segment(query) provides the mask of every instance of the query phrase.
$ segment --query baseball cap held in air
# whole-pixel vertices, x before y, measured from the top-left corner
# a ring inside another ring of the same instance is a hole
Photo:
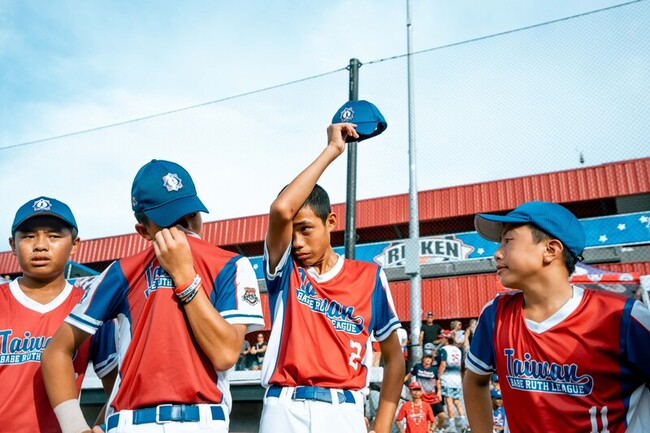
[[[505,215],[477,214],[474,222],[477,232],[485,239],[496,242],[501,242],[501,235],[505,224],[533,224],[553,237],[561,241],[575,258],[579,258],[585,247],[586,240],[583,226],[573,213],[564,207],[556,203],[537,201],[531,201],[521,205]]]
[[[20,225],[26,221],[34,217],[47,215],[56,217],[62,220],[73,228],[78,229],[76,221],[71,210],[65,203],[49,197],[42,196],[29,201],[20,207],[16,213],[11,230],[13,235]]]
[[[351,136],[347,138],[347,142],[361,141],[373,137],[382,133],[387,127],[387,123],[383,116],[374,104],[364,100],[348,101],[337,111],[332,120],[332,123],[338,123],[349,122],[357,125],[356,130],[359,135],[358,140]]]
[[[154,159],[142,167],[135,176],[132,187],[132,211],[137,212],[143,212],[152,222],[161,227],[169,227],[185,215],[201,211],[207,213],[207,209],[197,196],[196,189],[192,179],[188,172],[181,166],[173,162]]]

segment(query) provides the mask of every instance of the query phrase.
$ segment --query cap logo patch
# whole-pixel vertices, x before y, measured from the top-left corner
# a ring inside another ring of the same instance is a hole
[[[167,175],[163,176],[162,181],[163,179],[163,185],[169,192],[176,191],[180,190],[183,186],[182,182],[178,175],[173,173],[168,173]]]
[[[34,211],[49,211],[51,208],[51,204],[49,200],[43,199],[42,198],[37,200],[33,203],[33,207]]]
[[[342,110],[340,116],[341,122],[349,122],[354,119],[354,111],[351,107],[346,107],[346,108]]]
[[[132,207],[136,207],[138,203],[135,197],[132,197]]]

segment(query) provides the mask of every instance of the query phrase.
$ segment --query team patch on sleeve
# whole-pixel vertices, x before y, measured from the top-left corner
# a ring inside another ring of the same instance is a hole
[[[260,299],[258,295],[258,291],[254,288],[250,287],[244,287],[244,292],[242,296],[242,300],[246,302],[250,305],[253,306],[257,305],[260,301]]]

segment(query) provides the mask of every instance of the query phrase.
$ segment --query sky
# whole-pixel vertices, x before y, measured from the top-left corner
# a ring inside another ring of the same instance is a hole
[[[70,204],[79,224],[81,237],[86,239],[132,233],[135,222],[130,208],[130,185],[138,168],[152,158],[179,161],[193,175],[200,196],[210,211],[204,222],[266,213],[279,189],[316,157],[325,144],[325,128],[338,107],[347,99],[347,64],[352,57],[361,60],[360,98],[374,101],[387,118],[390,127],[384,134],[359,146],[359,199],[408,192],[407,126],[406,59],[380,62],[407,52],[406,1],[389,0],[273,1],[72,1],[0,0],[0,160],[2,209],[0,227],[8,237],[15,210],[26,201],[43,194]],[[552,29],[533,29],[524,37],[501,37],[501,51],[494,53],[482,42],[441,51],[436,59],[420,60],[416,68],[441,75],[434,86],[415,80],[414,101],[421,113],[417,120],[419,189],[444,187],[496,178],[524,175],[529,171],[576,168],[581,151],[592,164],[609,162],[610,152],[582,150],[595,137],[620,137],[619,129],[627,131],[624,148],[614,158],[632,158],[648,156],[648,132],[638,126],[639,115],[647,118],[648,56],[622,52],[611,34],[571,34],[569,40],[603,38],[602,45],[628,67],[629,77],[616,69],[590,74],[589,80],[616,80],[611,89],[593,92],[601,113],[603,105],[622,106],[619,117],[600,118],[587,102],[559,107],[565,90],[589,85],[573,72],[592,61],[588,53],[543,52],[570,42],[553,40]],[[604,0],[511,0],[471,1],[411,0],[411,52],[418,52],[513,30],[624,3]],[[345,158],[340,157],[322,180],[335,202],[345,202]],[[512,50],[522,50],[522,58],[533,54],[553,57],[558,63],[542,73],[536,63],[489,62]],[[538,156],[521,146],[521,142],[533,142],[541,132],[545,140],[562,142],[562,149]],[[496,146],[519,157],[549,160],[551,165],[528,167],[517,159],[505,166],[500,152],[477,153]],[[530,82],[553,83],[554,92],[543,98],[526,98]],[[455,58],[467,48],[479,59],[469,68]],[[256,91],[323,74],[323,78],[263,92]],[[628,37],[646,38],[648,32],[635,29],[633,23],[626,28]],[[505,144],[493,127],[507,128],[513,143]],[[516,86],[516,75],[525,74],[542,77]],[[480,141],[480,149],[460,148],[460,144]],[[521,118],[501,111],[504,106],[515,107]],[[533,120],[542,118],[553,127],[533,125]],[[195,106],[167,116],[148,117]],[[456,67],[443,71],[440,60]],[[536,45],[538,34],[548,42]],[[444,109],[434,104],[444,97]]]

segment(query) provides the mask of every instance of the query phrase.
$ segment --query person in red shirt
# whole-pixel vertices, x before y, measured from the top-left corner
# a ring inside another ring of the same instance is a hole
[[[401,407],[396,417],[395,423],[400,433],[427,433],[433,429],[433,424],[435,420],[432,409],[429,404],[425,404],[421,399],[422,393],[421,385],[417,382],[413,382],[409,384],[412,401],[405,402]],[[406,419],[406,429],[402,425],[402,420]]]

